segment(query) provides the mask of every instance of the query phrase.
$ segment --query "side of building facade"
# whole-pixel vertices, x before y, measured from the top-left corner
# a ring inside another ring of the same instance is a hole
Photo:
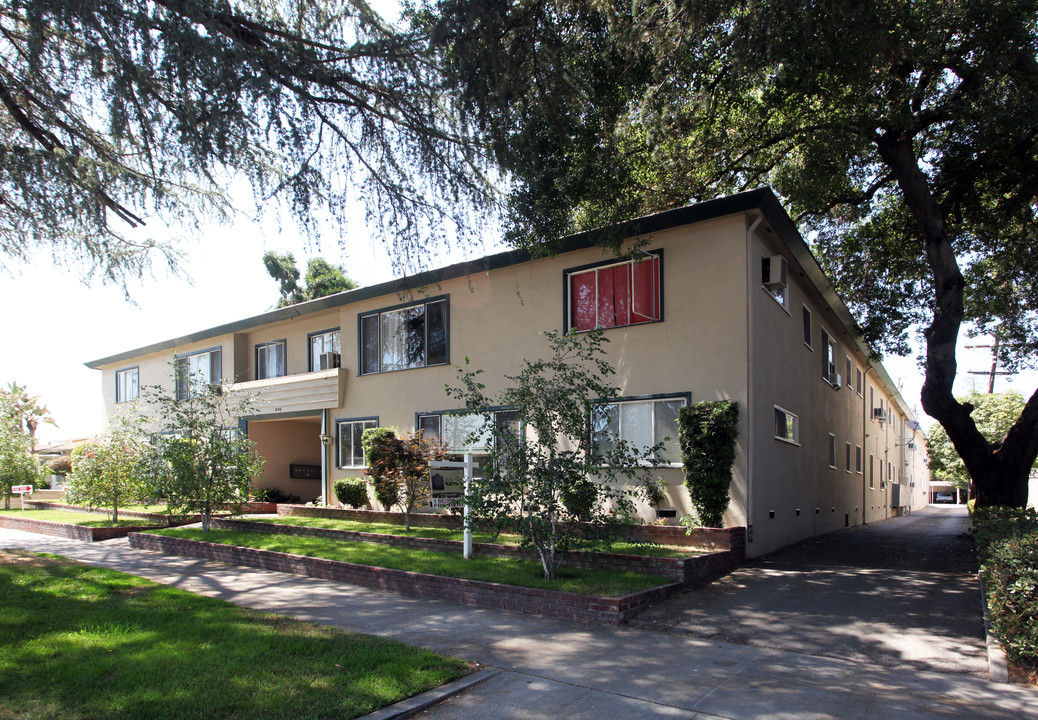
[[[927,504],[925,452],[910,409],[880,365],[872,361],[849,314],[770,190],[759,190],[634,220],[627,229],[634,259],[619,259],[595,246],[587,234],[566,239],[556,256],[534,259],[519,253],[506,253],[293,306],[87,363],[101,372],[106,412],[114,412],[147,384],[190,393],[183,379],[190,373],[233,382],[232,390],[259,393],[255,414],[239,421],[267,461],[259,487],[276,487],[305,499],[334,498],[330,488],[337,478],[362,475],[364,464],[359,437],[367,427],[389,426],[439,435],[458,451],[466,430],[444,388],[456,384],[459,364],[484,369],[489,392],[494,395],[524,359],[542,357],[546,348],[542,332],[606,328],[608,356],[617,371],[618,397],[600,399],[611,429],[630,441],[650,444],[676,435],[676,413],[685,403],[728,398],[740,404],[740,428],[727,524],[748,526],[748,555],[760,555],[809,536],[902,513]],[[669,443],[666,464],[654,470],[668,485],[662,514],[679,518],[690,509],[676,442]],[[644,503],[638,512],[649,521],[657,510]],[[515,422],[508,408],[500,408],[499,422]]]

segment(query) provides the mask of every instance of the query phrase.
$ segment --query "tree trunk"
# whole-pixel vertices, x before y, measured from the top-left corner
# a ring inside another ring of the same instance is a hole
[[[907,206],[918,223],[923,236],[927,262],[932,273],[935,294],[932,323],[924,332],[926,340],[926,368],[921,400],[924,411],[940,423],[962,459],[976,487],[978,506],[1002,505],[1020,507],[1026,505],[1029,472],[1038,454],[1038,390],[1032,395],[1020,417],[1000,444],[989,443],[979,431],[971,416],[972,406],[959,403],[952,394],[957,368],[956,345],[964,314],[964,280],[948,235],[945,211],[934,198],[927,178],[921,170],[909,134],[890,131],[876,140],[879,152],[897,180]]]

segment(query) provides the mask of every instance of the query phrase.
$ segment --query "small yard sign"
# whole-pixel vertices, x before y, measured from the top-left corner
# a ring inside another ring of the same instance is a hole
[[[25,494],[32,494],[33,490],[33,485],[16,485],[11,487],[12,493],[20,493],[21,509],[24,513],[25,506],[24,499]]]

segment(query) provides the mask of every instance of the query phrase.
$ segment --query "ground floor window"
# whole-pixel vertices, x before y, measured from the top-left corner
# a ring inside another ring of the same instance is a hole
[[[639,449],[647,449],[659,443],[664,443],[660,455],[660,465],[681,465],[681,454],[678,436],[678,413],[689,403],[690,395],[684,394],[671,397],[636,398],[598,402],[594,404],[592,412],[592,443],[599,453],[604,453],[615,448],[620,441],[624,441]]]
[[[362,468],[366,466],[362,444],[362,437],[365,430],[378,427],[378,418],[364,418],[360,419],[340,420],[336,422],[337,434],[337,468]]]

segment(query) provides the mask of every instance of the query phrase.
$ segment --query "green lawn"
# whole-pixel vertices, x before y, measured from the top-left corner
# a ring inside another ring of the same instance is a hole
[[[672,582],[669,578],[645,574],[594,569],[560,568],[556,580],[545,579],[539,561],[477,556],[465,561],[461,554],[399,547],[374,543],[356,542],[312,537],[226,530],[210,530],[207,534],[199,529],[175,528],[167,530],[157,530],[152,533],[245,547],[275,551],[394,569],[528,587],[557,590],[608,597],[614,597]]]
[[[464,662],[399,643],[265,614],[109,570],[82,565],[60,558],[0,549],[0,720],[167,720],[219,718],[225,720],[355,718],[463,676],[470,671]]]
[[[139,527],[148,523],[140,518],[132,518],[120,519],[118,523],[110,522],[106,513],[102,511],[93,513],[59,510],[45,510],[27,509],[23,511],[19,509],[6,510],[0,509],[0,515],[5,515],[11,517],[23,517],[27,519],[40,520],[91,527],[105,528],[110,527]]]
[[[462,541],[464,531],[457,529],[412,526],[411,531],[406,531],[403,525],[388,523],[364,522],[333,518],[294,516],[283,516],[275,518],[244,518],[251,521],[283,525],[290,525],[381,534]],[[592,549],[600,551],[658,557],[688,557],[702,554],[701,550],[685,546],[665,546],[648,543],[614,542],[610,546],[600,545]],[[489,532],[473,532],[473,542],[518,545],[521,539],[518,535],[502,533],[496,537]]]

